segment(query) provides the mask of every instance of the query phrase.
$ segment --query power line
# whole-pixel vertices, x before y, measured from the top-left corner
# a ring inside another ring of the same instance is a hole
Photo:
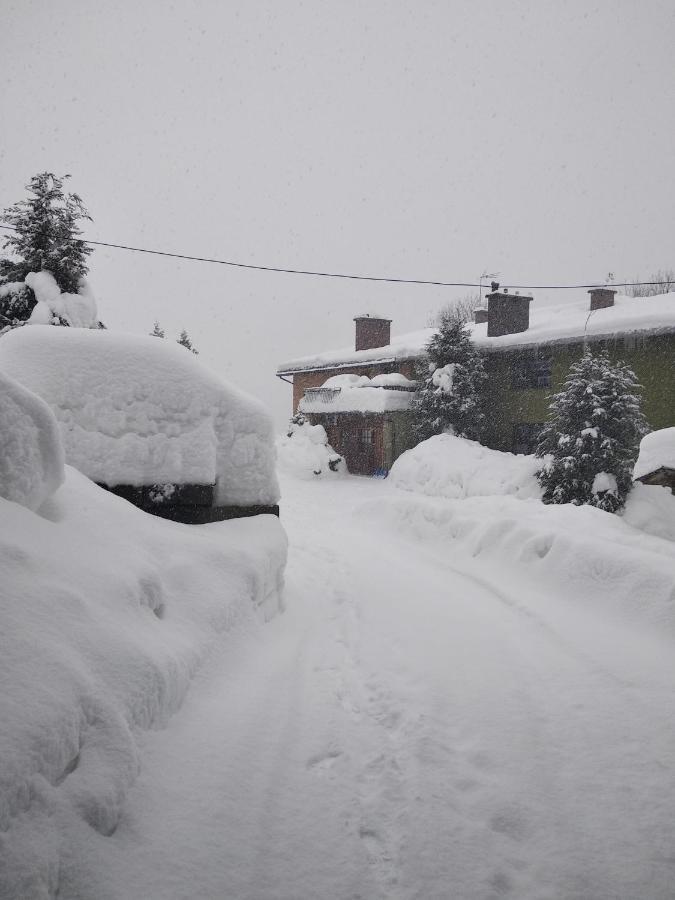
[[[142,248],[100,241],[82,240],[86,244],[191,261],[223,265],[230,267],[267,272],[349,280],[448,287],[465,287],[470,288],[483,287],[482,283],[470,282],[451,282],[421,279],[413,279],[307,270],[251,264],[214,258],[207,258],[172,252]],[[637,285],[655,285],[668,284],[668,281],[643,281],[638,282],[574,284],[527,285],[511,284],[506,285],[509,289],[530,290],[565,290],[610,287],[625,287]],[[18,230],[12,226],[0,225],[0,228],[8,230]]]

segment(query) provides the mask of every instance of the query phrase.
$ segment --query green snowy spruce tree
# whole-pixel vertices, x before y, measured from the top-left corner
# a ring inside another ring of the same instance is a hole
[[[438,329],[426,347],[427,364],[418,373],[419,387],[413,401],[415,436],[420,441],[449,430],[459,437],[479,440],[483,433],[485,418],[481,394],[486,375],[481,354],[472,341],[464,322],[453,310],[446,310],[441,316]]]
[[[155,336],[161,338],[165,338],[165,332],[157,319],[154,324],[153,330],[150,334],[150,336]]]
[[[32,196],[9,207],[0,217],[2,223],[11,226],[13,230],[4,235],[3,247],[11,251],[13,257],[0,259],[0,327],[19,324],[29,318],[36,301],[32,290],[23,283],[29,272],[50,271],[61,292],[77,293],[81,278],[88,274],[87,258],[92,251],[80,238],[79,222],[84,219],[92,220],[78,194],[64,192],[64,181],[71,176],[66,175],[60,178],[47,171],[33,176],[26,188]]]
[[[605,350],[594,355],[588,348],[580,360],[572,365],[562,391],[553,396],[550,406],[550,417],[541,434],[536,455],[546,459],[537,476],[544,490],[543,499],[545,503],[591,505],[612,513],[622,508],[632,483],[632,472],[641,438],[649,429],[640,407],[640,386],[633,371],[624,362],[611,362]]]

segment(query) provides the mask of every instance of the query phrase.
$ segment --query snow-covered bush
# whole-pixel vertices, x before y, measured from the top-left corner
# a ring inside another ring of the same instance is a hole
[[[550,406],[550,417],[542,432],[537,449],[537,456],[546,458],[538,476],[544,490],[543,499],[545,503],[589,504],[609,512],[615,512],[622,508],[632,483],[632,472],[640,440],[647,430],[646,422],[640,408],[639,386],[635,374],[622,362],[612,362],[604,350],[595,355],[587,349],[582,358],[572,365],[563,389],[553,397]]]
[[[415,431],[419,441],[446,431],[471,439],[479,439],[483,431],[485,417],[482,408],[481,391],[486,375],[481,354],[474,344],[464,323],[451,314],[447,313],[442,316],[438,331],[434,333],[426,347],[428,364],[425,370],[419,372],[419,387],[414,399],[413,408],[416,414]]]
[[[0,373],[0,497],[35,510],[57,489],[64,479],[64,456],[58,424],[51,410],[43,400],[6,375]]]
[[[426,440],[401,455],[394,464],[389,475],[389,481],[401,489],[431,496],[458,499],[474,496],[498,496],[509,495],[524,499],[541,497],[541,490],[535,476],[541,462],[532,456],[516,455],[489,449],[476,442],[444,433]]]
[[[262,404],[223,382],[202,365],[195,356],[174,343],[144,336],[113,333],[109,331],[35,326],[16,329],[0,339],[0,369],[48,402],[60,425],[67,461],[93,480],[107,485],[214,484],[216,505],[275,505],[279,496],[275,472],[273,424]]]
[[[299,477],[308,478],[334,474],[342,474],[346,472],[346,464],[342,456],[336,453],[328,442],[326,431],[321,425],[311,425],[300,412],[292,418],[286,435],[277,441],[277,455],[280,466]]]

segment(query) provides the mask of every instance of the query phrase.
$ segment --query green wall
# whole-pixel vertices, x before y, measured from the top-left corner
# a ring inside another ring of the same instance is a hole
[[[580,358],[583,352],[583,343],[543,345],[539,348],[539,356],[552,355],[551,388],[516,390],[511,387],[511,371],[515,361],[521,353],[534,350],[531,346],[507,351],[490,352],[486,360],[486,369],[489,376],[486,386],[488,429],[485,442],[488,446],[503,450],[511,450],[513,443],[513,426],[519,423],[542,423],[547,420],[550,396],[562,388],[571,364]],[[643,410],[652,429],[675,426],[675,334],[643,336],[627,335],[588,343],[593,350],[606,349],[611,359],[623,361],[633,369],[642,387]]]

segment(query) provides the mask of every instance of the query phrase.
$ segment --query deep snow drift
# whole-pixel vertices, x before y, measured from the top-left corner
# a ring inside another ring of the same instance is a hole
[[[83,834],[112,835],[141,766],[138,744],[143,729],[163,727],[180,705],[205,656],[232,631],[269,617],[279,609],[286,540],[277,518],[265,516],[195,527],[157,520],[94,485],[70,467],[65,483],[37,514],[9,500],[0,500],[0,897],[4,900],[37,900],[73,896],[58,889],[72,870],[82,866]]]
[[[141,485],[172,483],[216,484],[216,504],[274,505],[279,497],[274,465],[274,438],[271,417],[259,402],[221,381],[184,348],[159,338],[115,333],[108,331],[35,325],[17,328],[0,340],[0,369],[45,400],[60,423],[67,463],[100,483]]]

